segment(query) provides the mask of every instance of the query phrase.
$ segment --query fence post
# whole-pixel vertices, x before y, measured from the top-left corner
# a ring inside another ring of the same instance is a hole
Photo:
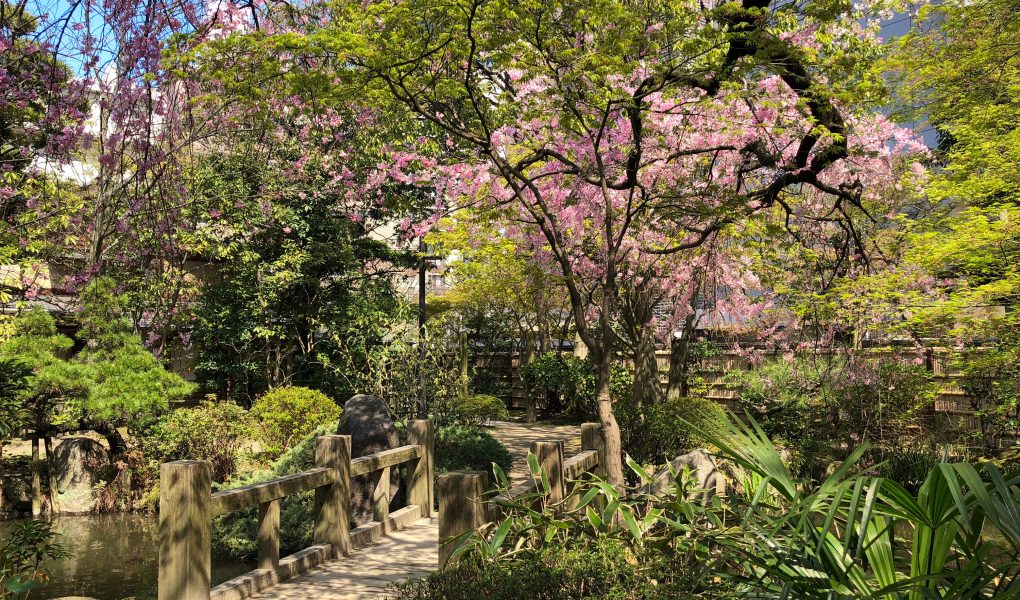
[[[598,463],[592,471],[592,473],[604,479],[606,478],[605,462],[606,458],[606,445],[601,424],[597,423],[585,423],[581,425],[581,445],[582,451],[595,450],[598,454]]]
[[[377,480],[373,489],[373,520],[379,522],[384,534],[389,533],[390,530],[389,523],[390,481],[391,471],[390,467],[385,467],[377,472]]]
[[[315,516],[313,539],[316,544],[331,544],[331,558],[338,558],[349,555],[351,550],[350,533],[350,484],[351,462],[351,438],[346,435],[327,435],[316,438],[315,466],[332,468],[337,476],[333,484],[316,488],[314,498]]]
[[[428,518],[432,516],[435,506],[434,489],[434,439],[435,433],[434,424],[429,420],[411,420],[408,426],[408,444],[422,446],[422,455],[417,461],[408,466],[407,479],[406,485],[408,490],[407,503],[418,505],[421,510],[421,517]]]
[[[210,540],[211,518],[211,465],[205,461],[178,461],[162,464],[160,468],[159,533],[158,600],[208,600],[210,596],[211,572],[211,545]]]
[[[563,464],[563,442],[533,442],[529,450],[537,457],[540,468],[547,474],[550,486],[548,502],[553,503],[561,501],[565,496]],[[540,486],[538,491],[542,491]]]
[[[279,566],[280,550],[280,500],[276,499],[266,502],[260,503],[258,510],[257,553],[257,569],[275,569]]]
[[[452,471],[443,475],[439,479],[439,568],[445,567],[459,544],[449,540],[469,530],[475,530],[488,522],[487,505],[484,495],[489,487],[488,473],[484,471]]]

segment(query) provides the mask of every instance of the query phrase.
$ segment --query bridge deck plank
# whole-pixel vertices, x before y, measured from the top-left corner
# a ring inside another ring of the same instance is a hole
[[[257,600],[308,600],[312,598],[324,600],[342,600],[384,598],[391,594],[387,589],[392,583],[426,575],[438,567],[438,526],[437,519],[421,519],[405,529],[389,533],[378,541],[353,552],[351,556],[326,563],[300,576],[276,586],[256,596]]]

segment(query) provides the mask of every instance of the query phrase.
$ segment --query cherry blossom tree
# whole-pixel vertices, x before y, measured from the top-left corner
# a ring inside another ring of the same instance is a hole
[[[165,60],[188,50],[201,42],[245,26],[251,19],[240,19],[238,9],[198,0],[167,2],[160,0],[126,0],[106,3],[26,1],[5,4],[1,12],[4,76],[18,82],[5,97],[4,135],[21,130],[20,143],[4,145],[6,171],[13,165],[23,174],[16,182],[7,174],[4,192],[6,235],[14,242],[5,262],[60,265],[70,276],[66,282],[52,281],[75,291],[99,274],[114,274],[123,290],[133,294],[134,323],[158,329],[170,325],[193,290],[192,277],[185,266],[196,256],[188,241],[205,218],[188,209],[194,204],[186,179],[204,140],[225,124],[223,105],[199,114],[197,100],[202,91],[192,74]],[[20,292],[31,300],[40,287],[36,281],[24,281]]]
[[[758,213],[781,209],[785,228],[796,234],[799,221],[840,223],[852,254],[865,246],[853,218],[866,210],[863,200],[898,177],[892,168],[896,153],[917,149],[911,136],[873,113],[883,85],[870,69],[877,52],[875,29],[860,23],[867,15],[838,2],[772,4],[765,1],[634,5],[620,2],[513,2],[466,0],[449,3],[410,2],[336,3],[334,20],[304,42],[319,52],[345,52],[378,91],[446,132],[448,151],[438,160],[413,151],[394,168],[394,176],[434,186],[443,197],[502,209],[508,235],[526,244],[547,268],[558,270],[570,298],[575,325],[598,370],[598,413],[607,438],[607,472],[614,483],[623,482],[618,427],[613,411],[608,381],[617,334],[613,325],[626,293],[648,287],[667,294],[686,259]],[[731,292],[749,286],[740,272],[725,274]]]

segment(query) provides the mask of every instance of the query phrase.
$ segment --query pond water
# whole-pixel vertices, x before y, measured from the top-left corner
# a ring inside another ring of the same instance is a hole
[[[100,600],[155,600],[157,587],[158,529],[156,517],[127,514],[67,516],[54,519],[54,529],[62,534],[62,540],[73,555],[49,566],[53,579],[45,586],[32,594],[32,598],[45,599],[78,595],[96,598]],[[255,564],[214,557],[212,563],[212,576],[214,585],[253,569]],[[5,539],[7,530],[13,522],[0,522],[0,540]]]

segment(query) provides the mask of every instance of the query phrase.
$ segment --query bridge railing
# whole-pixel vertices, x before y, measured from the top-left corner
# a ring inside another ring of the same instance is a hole
[[[414,420],[408,424],[408,445],[352,459],[350,436],[329,435],[316,438],[315,468],[299,473],[216,493],[211,492],[211,465],[205,461],[177,461],[161,465],[160,480],[158,599],[163,600],[219,600],[247,598],[330,559],[348,555],[351,551],[433,512],[434,428],[429,420]],[[252,506],[258,506],[257,569],[211,588],[211,518]],[[313,546],[280,559],[280,502],[283,498],[314,489]],[[350,530],[350,477],[374,474],[373,521]],[[404,465],[407,505],[391,514],[389,510],[390,471]]]
[[[511,488],[504,494],[486,499],[491,484],[488,471],[453,471],[439,477],[439,567],[446,565],[458,546],[457,537],[466,531],[479,529],[488,522],[496,520],[501,514],[500,500],[510,500],[539,490],[539,483],[532,476],[526,481]],[[535,455],[542,470],[547,474],[550,487],[548,498],[549,502],[557,502],[567,497],[570,491],[569,486],[588,472],[604,478],[605,440],[601,425],[596,423],[584,423],[581,428],[581,452],[564,460],[564,442],[532,442],[530,452]]]

